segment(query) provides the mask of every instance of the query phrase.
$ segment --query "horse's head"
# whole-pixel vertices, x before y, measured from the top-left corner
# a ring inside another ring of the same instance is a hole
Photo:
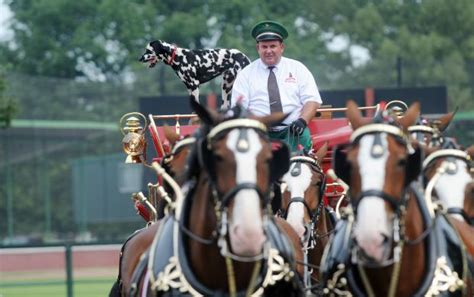
[[[296,232],[302,239],[308,234],[317,222],[318,218],[322,211],[323,203],[323,196],[325,189],[325,175],[320,164],[327,152],[327,142],[314,154],[305,154],[293,156],[290,160],[290,170],[283,176],[282,183],[282,210],[286,219]]]
[[[423,179],[428,192],[434,190],[436,198],[440,200],[450,213],[453,213],[454,217],[463,220],[470,221],[464,209],[465,197],[465,190],[472,181],[472,177],[470,172],[472,165],[472,156],[470,151],[474,151],[474,146],[465,151],[461,149],[455,142],[448,138],[443,139],[443,146],[434,148],[430,147],[425,148],[426,157],[423,163]]]
[[[162,165],[165,169],[179,184],[183,184],[184,178],[185,169],[187,162],[187,158],[190,150],[192,146],[196,141],[195,137],[190,136],[182,137],[177,133],[170,127],[165,125],[163,128],[166,139],[168,140],[171,146],[171,152],[164,157],[162,161]]]
[[[454,117],[456,113],[456,111],[447,113],[439,117],[430,119],[420,117],[415,125],[409,126],[408,130],[411,136],[417,140],[421,145],[436,147],[441,145],[443,141],[442,133],[446,130],[449,125]]]
[[[349,100],[346,114],[354,131],[351,137],[351,143],[344,160],[336,161],[347,163],[343,166],[336,166],[336,175],[338,167],[349,169],[349,176],[346,175],[350,185],[350,193],[355,215],[354,236],[362,256],[376,263],[383,263],[390,254],[395,227],[394,220],[399,220],[401,207],[406,203],[405,192],[407,185],[417,177],[421,167],[421,155],[419,149],[414,150],[407,138],[407,128],[416,122],[420,108],[418,103],[413,104],[404,114],[401,118],[382,116],[374,120],[363,118],[355,102]]]
[[[238,107],[221,114],[214,113],[205,109],[197,103],[193,103],[193,107],[201,119],[208,127],[208,131],[198,144],[198,159],[209,176],[209,181],[214,200],[217,216],[223,226],[220,231],[222,236],[223,229],[228,230],[232,253],[243,256],[254,256],[261,253],[266,238],[264,232],[264,224],[267,214],[271,184],[275,179],[280,177],[288,170],[289,162],[289,150],[284,144],[276,151],[272,151],[271,143],[267,135],[267,127],[284,119],[284,113],[260,118],[250,116]]]

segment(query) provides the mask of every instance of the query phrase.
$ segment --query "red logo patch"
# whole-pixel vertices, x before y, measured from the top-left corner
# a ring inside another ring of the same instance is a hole
[[[296,80],[293,76],[291,72],[289,72],[288,76],[285,80],[285,82],[290,83],[296,83]]]

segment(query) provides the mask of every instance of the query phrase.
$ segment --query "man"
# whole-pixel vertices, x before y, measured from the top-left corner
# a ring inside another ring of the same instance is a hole
[[[269,131],[270,138],[283,140],[288,143],[292,152],[296,151],[300,143],[306,151],[312,149],[312,142],[307,124],[315,115],[322,102],[315,80],[309,70],[300,62],[293,59],[282,57],[285,47],[283,41],[288,35],[287,30],[279,23],[272,21],[262,21],[253,27],[251,34],[256,40],[256,48],[260,58],[254,61],[243,69],[237,76],[232,91],[231,105],[234,106],[239,102],[247,109],[255,115],[267,115],[273,112],[283,112],[289,114],[281,125],[273,128]]]

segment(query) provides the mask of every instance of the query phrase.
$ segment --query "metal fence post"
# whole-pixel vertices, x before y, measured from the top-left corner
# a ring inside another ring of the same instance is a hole
[[[73,263],[72,258],[72,246],[70,243],[66,243],[65,246],[65,253],[66,275],[67,295],[69,297],[73,297],[73,278],[72,267]]]

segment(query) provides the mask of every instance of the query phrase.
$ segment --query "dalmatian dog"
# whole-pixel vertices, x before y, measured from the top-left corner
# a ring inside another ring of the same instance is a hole
[[[160,40],[151,41],[146,47],[146,51],[138,61],[148,64],[150,68],[154,67],[160,60],[173,68],[177,75],[183,82],[187,88],[189,93],[199,102],[199,86],[222,74],[223,78],[222,85],[222,108],[229,108],[229,98],[235,78],[238,72],[248,65],[250,61],[248,57],[240,51],[236,49],[198,49],[194,50],[182,48],[176,46]]]

